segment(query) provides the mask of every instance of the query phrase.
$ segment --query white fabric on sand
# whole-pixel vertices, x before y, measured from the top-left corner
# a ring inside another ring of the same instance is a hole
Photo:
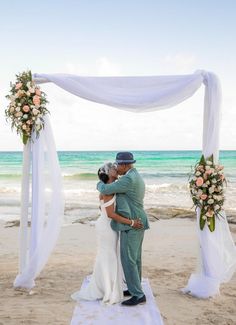
[[[144,279],[142,282],[142,286],[145,294],[147,298],[147,303],[143,305],[139,305],[135,307],[129,307],[121,306],[121,304],[107,305],[101,304],[101,301],[82,301],[78,302],[74,310],[73,316],[70,325],[86,324],[97,325],[132,325],[163,325],[163,321],[159,311],[156,305],[149,283],[148,279]],[[82,288],[86,287],[89,283],[89,278],[86,278],[82,284]]]

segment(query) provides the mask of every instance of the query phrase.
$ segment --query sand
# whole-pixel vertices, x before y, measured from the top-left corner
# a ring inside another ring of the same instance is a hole
[[[84,277],[91,272],[96,251],[95,228],[87,224],[75,224],[63,227],[57,245],[46,266],[36,281],[36,286],[31,293],[17,291],[13,289],[12,284],[17,273],[18,263],[18,244],[17,240],[19,227],[4,228],[4,222],[0,222],[0,286],[1,290],[0,301],[0,325],[37,324],[43,325],[48,324],[62,325],[70,323],[75,304],[70,298],[70,294],[79,289]],[[158,306],[162,315],[165,325],[203,325],[207,324],[222,325],[236,324],[236,273],[229,283],[222,285],[220,296],[206,300],[197,299],[187,295],[183,295],[180,290],[186,283],[191,272],[196,268],[197,242],[195,230],[196,225],[193,219],[174,219],[151,222],[151,229],[146,232],[143,250],[143,276],[148,277]],[[236,240],[236,225],[230,225],[234,240]]]

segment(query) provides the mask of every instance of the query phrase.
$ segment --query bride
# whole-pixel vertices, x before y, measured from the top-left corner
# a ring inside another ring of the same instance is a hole
[[[119,236],[118,232],[113,231],[110,225],[110,220],[112,219],[116,221],[133,227],[138,229],[143,227],[141,221],[137,220],[132,220],[121,216],[115,213],[116,195],[100,195],[100,203],[101,213],[96,223],[97,245],[98,245],[96,258],[93,270],[93,274],[91,275],[89,283],[86,287],[82,287],[81,290],[71,295],[72,299],[77,301],[81,300],[94,300],[101,299],[103,303],[112,304],[120,302],[123,298],[123,273],[120,260],[119,241]],[[97,170],[99,179],[105,183],[110,183],[115,181],[118,176],[115,166],[111,163],[107,163]]]

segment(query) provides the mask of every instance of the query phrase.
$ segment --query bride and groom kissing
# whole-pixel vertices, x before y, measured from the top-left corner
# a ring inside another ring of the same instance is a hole
[[[137,170],[132,166],[136,162],[131,152],[117,152],[115,163],[107,163],[98,169],[98,174],[99,180],[97,187],[99,193],[101,214],[96,223],[97,246],[97,254],[92,274],[88,285],[82,288],[71,296],[75,301],[84,300],[102,300],[103,303],[109,304],[120,303],[125,306],[133,306],[145,303],[146,298],[141,286],[142,272],[142,246],[145,230],[149,228],[148,219],[143,207],[143,202],[145,191],[145,185],[143,180]],[[124,282],[128,286],[124,291]],[[129,298],[124,301],[124,297]]]

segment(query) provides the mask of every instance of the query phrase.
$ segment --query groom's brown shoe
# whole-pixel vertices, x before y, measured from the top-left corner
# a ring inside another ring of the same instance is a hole
[[[130,290],[127,290],[123,291],[124,298],[125,297],[132,296],[130,292],[128,291]]]
[[[127,306],[135,306],[139,304],[143,304],[146,303],[146,296],[144,295],[140,298],[139,298],[135,296],[134,296],[131,298],[127,300],[122,302],[122,305]]]

